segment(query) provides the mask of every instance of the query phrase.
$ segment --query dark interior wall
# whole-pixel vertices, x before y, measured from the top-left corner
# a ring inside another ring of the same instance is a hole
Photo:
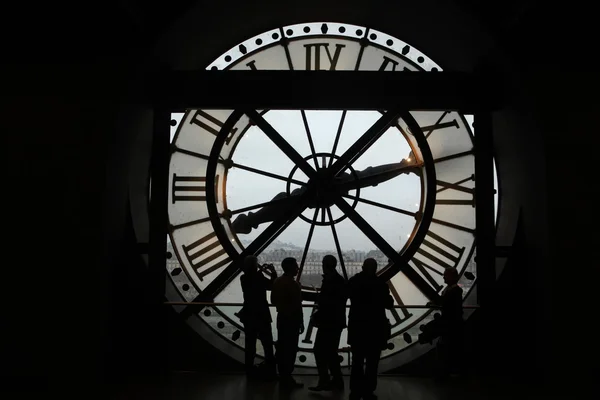
[[[6,145],[5,173],[5,233],[10,235],[3,279],[2,346],[1,361],[7,383],[19,384],[19,377],[38,376],[30,387],[47,382],[65,387],[104,382],[119,369],[125,374],[150,369],[156,347],[148,328],[154,316],[144,313],[144,286],[128,233],[127,155],[133,145],[127,127],[134,127],[139,112],[147,125],[149,106],[140,101],[144,73],[155,65],[149,47],[134,47],[116,56],[103,46],[85,63],[60,62],[46,58],[30,64],[31,56],[2,67],[1,122]],[[594,251],[598,237],[593,218],[598,189],[595,183],[597,84],[596,73],[578,71],[579,64],[565,62],[564,48],[576,55],[587,54],[591,25],[583,23],[569,29],[556,29],[556,21],[563,21],[563,27],[586,10],[569,13],[558,9],[549,14],[533,14],[524,19],[510,47],[519,69],[511,76],[516,87],[523,89],[512,98],[515,103],[504,122],[506,129],[527,141],[532,130],[538,131],[542,141],[532,140],[514,154],[525,164],[509,173],[521,175],[518,190],[524,194],[537,192],[535,185],[547,179],[544,190],[524,201],[524,234],[527,256],[507,276],[500,296],[511,299],[511,308],[520,310],[517,318],[505,308],[498,313],[497,324],[513,336],[500,340],[505,369],[525,356],[529,362],[520,364],[522,373],[573,374],[584,371],[588,342],[567,339],[578,330],[571,324],[588,325],[585,305],[594,304]],[[288,14],[280,7],[271,12],[240,7],[235,24],[219,28],[217,20],[230,20],[213,10],[201,12],[212,22],[197,27],[231,34],[224,43],[209,34],[193,48],[208,59],[219,54],[223,43],[235,44],[234,31],[250,35],[272,26],[271,22]],[[297,20],[336,19],[367,24],[391,14],[387,8],[371,8],[364,16],[352,6],[311,8],[297,6],[288,10]],[[372,24],[429,52],[429,45],[449,37],[428,31],[424,38],[392,21]],[[434,49],[431,56],[450,62],[450,53]],[[533,330],[525,333],[511,329],[515,320]],[[163,47],[178,37],[172,32],[161,42]],[[76,45],[64,55],[75,59]],[[253,11],[267,17],[249,18]],[[546,198],[548,207],[535,205]],[[405,15],[399,7],[394,15]],[[43,54],[53,54],[45,46]]]
[[[5,235],[9,235],[4,282],[3,318],[2,364],[9,372],[7,383],[23,384],[10,376],[40,376],[32,385],[44,384],[44,377],[56,384],[65,383],[73,375],[82,382],[100,379],[105,373],[105,356],[111,345],[112,335],[108,328],[112,309],[112,284],[110,264],[105,257],[103,222],[107,165],[118,113],[119,95],[122,73],[117,69],[112,71],[104,66],[42,65],[20,65],[3,69],[2,116],[2,132],[7,144],[5,192],[7,203],[4,219]],[[113,243],[120,243],[120,236],[115,234]]]

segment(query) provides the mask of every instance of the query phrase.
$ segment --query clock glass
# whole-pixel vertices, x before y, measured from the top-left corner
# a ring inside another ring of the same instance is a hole
[[[321,259],[331,253],[338,259],[338,272],[347,279],[359,272],[366,257],[378,260],[380,276],[388,282],[397,305],[424,305],[444,289],[442,274],[447,267],[457,267],[466,304],[472,301],[472,289],[476,284],[475,265],[474,129],[472,116],[451,111],[353,110],[236,110],[192,109],[173,115],[172,144],[169,172],[168,300],[188,302],[210,299],[217,304],[200,308],[176,306],[176,311],[203,337],[235,359],[243,360],[244,331],[237,315],[243,298],[240,283],[239,259],[255,253],[261,263],[273,263],[280,275],[282,259],[295,256],[300,266],[298,280],[303,290],[306,329],[300,340],[297,368],[315,368],[313,349],[316,330],[308,321],[321,281]],[[277,28],[242,42],[208,65],[207,69],[230,70],[239,69],[330,70],[438,71],[442,68],[414,47],[374,29],[339,23],[308,23]],[[383,370],[403,364],[428,349],[416,343],[420,325],[434,318],[428,308],[397,308],[388,314],[393,336],[382,356]],[[350,361],[345,331],[340,342],[342,365],[348,368]]]

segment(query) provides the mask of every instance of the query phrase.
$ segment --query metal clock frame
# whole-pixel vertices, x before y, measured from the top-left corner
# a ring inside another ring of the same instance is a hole
[[[227,108],[236,110],[221,129],[231,128],[246,109],[319,109],[406,110],[402,115],[413,133],[422,131],[407,110],[453,110],[474,115],[478,133],[475,139],[475,173],[476,223],[475,236],[478,285],[477,296],[484,313],[491,297],[495,278],[494,163],[493,157],[492,112],[500,108],[502,101],[501,81],[492,76],[479,73],[425,72],[412,72],[306,71],[223,71],[163,72],[155,77],[155,91],[152,95],[154,110],[154,122],[151,164],[151,178],[149,269],[152,295],[152,306],[163,307],[166,275],[166,238],[168,230],[167,204],[168,200],[168,174],[170,150],[170,113],[189,108]],[[427,207],[420,222],[427,225],[423,228],[419,227],[412,243],[420,243],[427,231],[433,212],[430,196],[435,199],[435,170],[432,175],[427,174],[427,185],[433,185],[433,190],[427,188]],[[335,89],[318,97],[311,92],[311,86],[325,81]],[[216,161],[209,162],[208,176],[214,176]],[[215,205],[209,202],[210,215],[218,218]],[[214,186],[207,184],[207,197],[214,195]],[[389,271],[382,277],[386,279],[398,272]],[[426,162],[425,166],[434,169],[432,163]],[[225,232],[216,231],[220,239]],[[267,87],[261,82],[271,82]],[[183,79],[188,85],[180,85]],[[217,283],[225,285],[229,281]],[[391,92],[400,95],[390,96]]]

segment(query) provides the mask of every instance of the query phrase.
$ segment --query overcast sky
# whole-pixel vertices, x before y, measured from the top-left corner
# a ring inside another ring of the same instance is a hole
[[[238,144],[233,157],[235,162],[288,177],[294,166],[291,160],[257,127],[251,127]],[[277,194],[286,190],[285,182],[233,167],[227,178],[227,203],[229,209],[234,210],[269,201]],[[410,211],[417,211],[420,200],[420,179],[414,175],[401,175],[375,187],[362,188],[359,197]],[[359,202],[355,208],[391,245],[399,249],[405,242],[415,223],[414,218],[381,208]],[[410,147],[398,129],[390,128],[370,149],[352,165],[358,171],[368,167],[400,162],[410,154]],[[312,154],[300,111],[274,110],[269,112],[263,117],[304,157]],[[305,111],[316,153],[331,153],[342,111]],[[380,117],[379,113],[371,111],[349,111],[346,115],[336,154],[341,155]],[[342,249],[371,250],[377,248],[348,218],[335,225]],[[307,239],[310,224],[298,218],[276,239],[304,247]],[[316,250],[335,250],[331,226],[316,226],[309,248]],[[253,239],[267,227],[265,222],[248,235],[239,235],[243,239]],[[341,211],[335,205],[331,208],[333,219],[343,216]],[[296,171],[293,178],[306,182],[306,176],[300,171]],[[302,214],[311,221],[314,215],[314,209],[308,209]],[[179,122],[183,114],[175,114],[174,118]],[[314,168],[314,160],[308,161]],[[173,136],[177,127],[172,127]],[[356,195],[356,191],[351,191],[350,195]]]

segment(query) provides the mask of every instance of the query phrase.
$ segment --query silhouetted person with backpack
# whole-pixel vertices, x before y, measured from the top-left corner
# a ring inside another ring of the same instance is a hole
[[[263,268],[258,263],[257,256],[247,256],[242,267],[244,273],[240,279],[244,300],[243,307],[240,313],[240,320],[244,324],[245,340],[245,363],[246,373],[249,378],[261,377],[268,379],[276,379],[276,366],[273,348],[273,339],[271,325],[272,320],[267,299],[267,290],[271,290],[273,283],[277,277],[277,273],[272,265],[268,265]],[[257,338],[261,340],[265,355],[265,362],[259,369],[253,365],[256,353],[256,344]],[[263,274],[263,269],[267,269],[270,279],[266,278]]]
[[[318,391],[343,390],[344,386],[341,370],[338,351],[341,334],[346,325],[346,304],[347,296],[345,279],[336,271],[337,259],[332,255],[327,255],[322,259],[323,277],[321,288],[317,298],[317,310],[311,317],[313,324],[317,329],[314,351],[319,377],[317,386],[309,388],[309,390]]]
[[[378,367],[381,351],[385,349],[390,336],[390,324],[386,315],[386,309],[393,309],[393,300],[388,284],[376,276],[377,264],[375,259],[369,258],[364,261],[361,272],[352,277],[348,283],[349,298],[351,302],[348,323],[348,342],[351,346],[352,356],[352,365],[350,383],[350,399],[361,399],[369,400],[377,398],[374,392],[377,386],[377,377]]]
[[[295,258],[288,257],[283,260],[281,265],[284,272],[282,276],[276,279],[273,285],[271,297],[271,302],[277,307],[277,330],[278,334],[276,355],[279,373],[280,385],[283,388],[302,388],[303,384],[295,381],[292,376],[295,364],[296,356],[298,349],[298,344],[299,336],[304,330],[301,287],[295,278],[298,273],[299,268]]]

